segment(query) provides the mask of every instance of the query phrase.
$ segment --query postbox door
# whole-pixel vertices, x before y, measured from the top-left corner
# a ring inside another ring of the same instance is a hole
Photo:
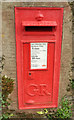
[[[34,43],[24,43],[23,46],[23,72],[24,70],[23,77],[23,102],[25,106],[28,105],[35,106],[33,105],[43,104],[47,104],[51,102],[52,102],[53,92],[53,74],[54,70],[53,72],[54,62],[54,53],[55,53],[54,51],[55,43],[45,42],[47,43],[36,43],[32,42]],[[43,52],[43,60],[40,56],[40,54],[42,54]],[[38,65],[39,62],[39,67]],[[42,63],[41,61],[42,59]],[[36,46],[37,45],[39,46]]]

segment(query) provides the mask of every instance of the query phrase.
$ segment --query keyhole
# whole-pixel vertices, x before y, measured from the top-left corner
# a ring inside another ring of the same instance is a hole
[[[28,74],[31,75],[31,73]]]

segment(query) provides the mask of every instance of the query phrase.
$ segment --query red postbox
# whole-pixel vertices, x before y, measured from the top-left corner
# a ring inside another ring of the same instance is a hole
[[[18,90],[18,97],[19,109],[25,109],[44,108],[48,108],[57,107],[58,99],[59,82],[60,66],[61,48],[62,34],[63,14],[63,8],[58,8],[38,7],[15,7],[15,19],[16,39],[16,54],[17,60],[16,58],[17,64],[17,70]]]

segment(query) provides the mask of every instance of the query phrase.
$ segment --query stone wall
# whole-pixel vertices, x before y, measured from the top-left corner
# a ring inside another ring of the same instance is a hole
[[[71,74],[71,70],[72,54],[72,14],[71,9],[68,3],[59,3],[43,2],[38,2],[32,3],[34,2],[29,3],[21,2],[5,2],[7,3],[2,3],[2,52],[5,57],[4,67],[3,72],[2,74],[12,78],[15,81],[14,90],[10,96],[9,96],[12,100],[13,101],[10,106],[10,110],[11,109],[21,112],[22,110],[18,110],[18,105],[17,86],[17,80],[16,63],[16,48],[15,31],[15,18],[14,7],[17,6],[21,7],[30,6],[35,7],[39,6],[52,7],[64,7],[64,11],[63,24],[63,29],[62,44],[61,61],[61,69],[60,74],[59,91],[59,103],[61,99],[64,95],[70,95],[72,94],[71,91],[67,92],[67,90],[66,90],[69,83],[69,78]],[[32,112],[32,113],[36,111],[37,110],[24,110],[26,112]]]
[[[73,57],[72,61],[73,65],[72,63],[72,73],[73,71],[72,77],[74,81],[74,1],[70,3],[70,4],[72,11],[73,16],[72,17],[72,59]]]

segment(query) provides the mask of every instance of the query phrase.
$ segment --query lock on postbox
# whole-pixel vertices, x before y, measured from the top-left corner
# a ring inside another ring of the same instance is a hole
[[[16,39],[16,54],[17,60],[16,58],[17,66],[17,70],[18,90],[18,97],[19,109],[25,109],[44,108],[48,108],[57,107],[58,101],[59,80],[60,70],[60,65],[61,49],[62,33],[63,13],[63,8],[56,8],[36,7],[15,7],[15,19]]]

